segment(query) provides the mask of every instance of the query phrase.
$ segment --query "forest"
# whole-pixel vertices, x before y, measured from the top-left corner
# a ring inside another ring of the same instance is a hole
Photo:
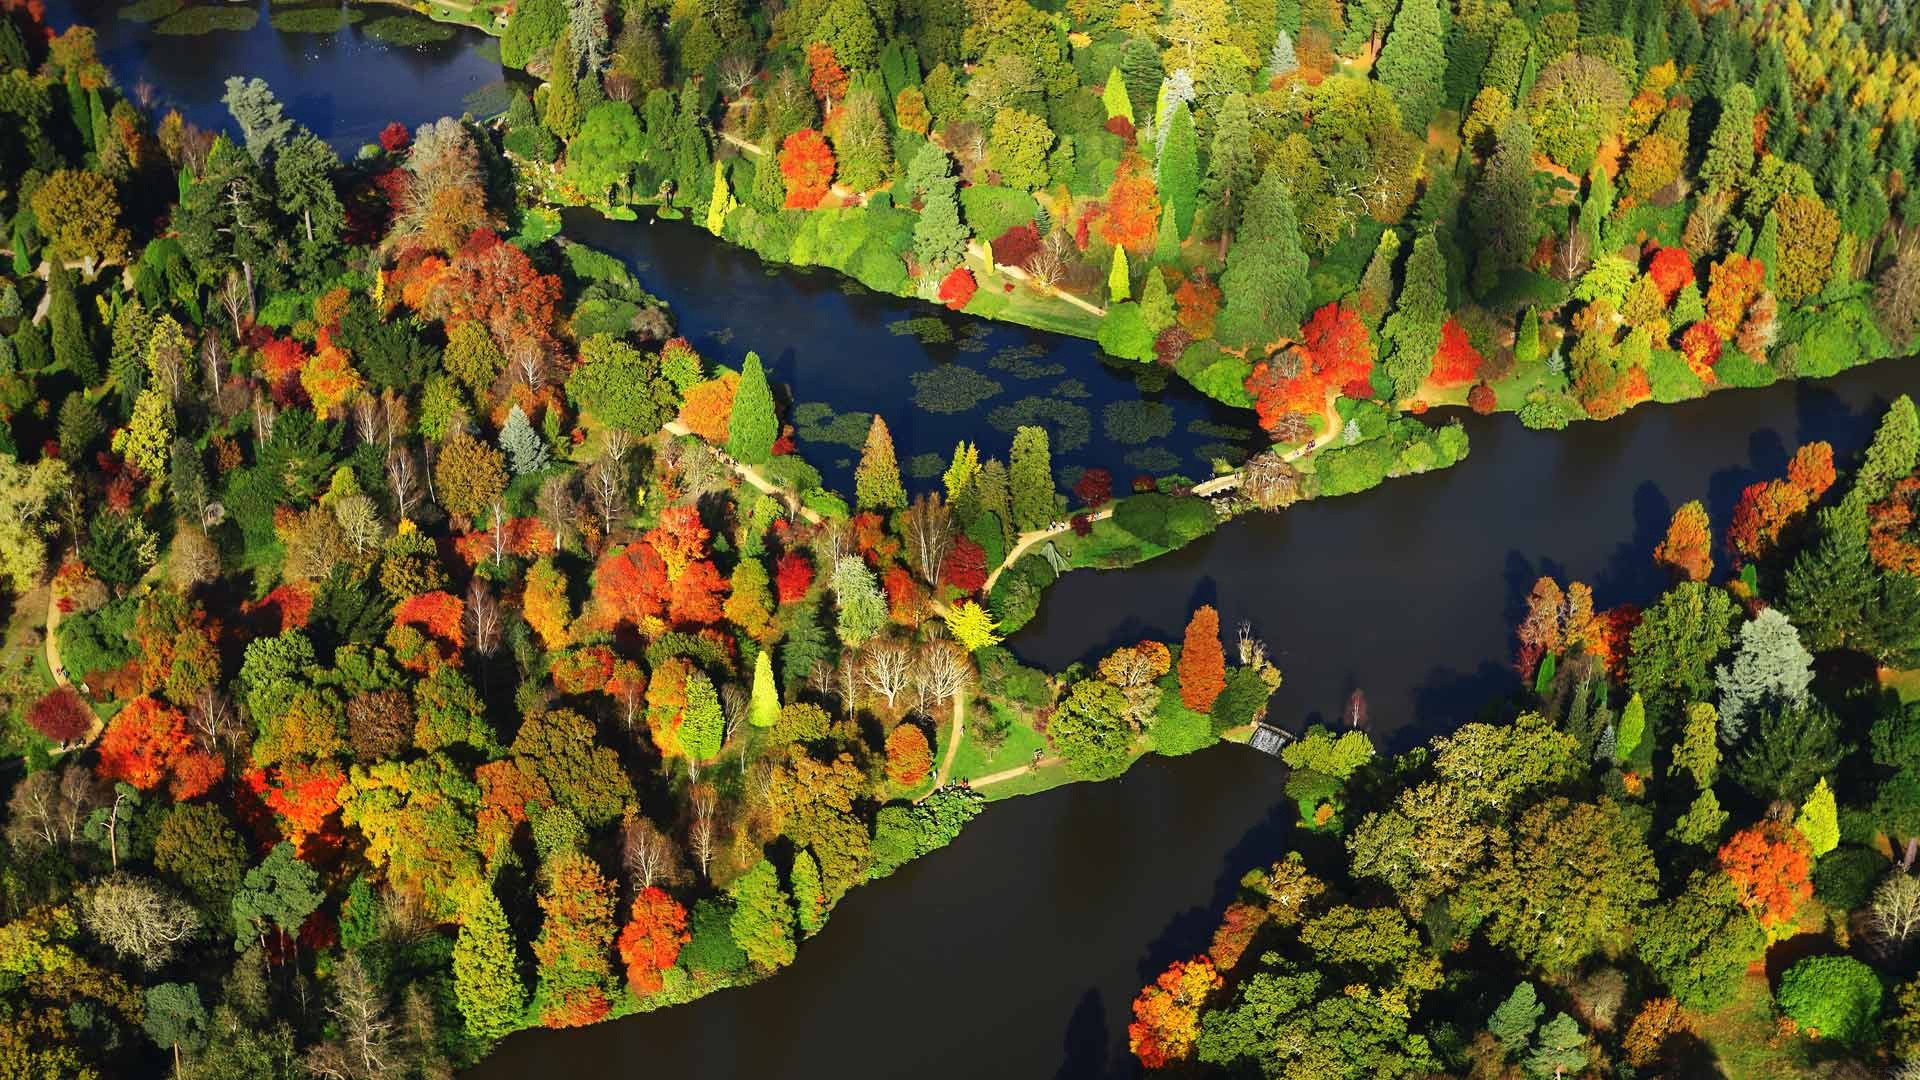
[[[1827,443],[1802,445],[1783,476],[1747,486],[1718,538],[1701,501],[1683,504],[1651,556],[1673,584],[1646,608],[1599,608],[1588,585],[1542,576],[1528,594],[1514,661],[1529,685],[1461,726],[1397,757],[1379,755],[1364,730],[1314,727],[1283,751],[1299,819],[1294,848],[1242,878],[1202,954],[1173,962],[1135,998],[1128,1043],[1143,1066],[1283,1077],[1769,1076],[1784,1077],[1920,1076],[1920,879],[1913,871],[1920,840],[1920,697],[1910,672],[1920,660],[1919,420],[1908,396],[1893,402],[1860,466],[1841,479]]]
[[[564,239],[522,196],[499,130],[457,119],[388,129],[351,163],[291,119],[266,84],[236,76],[226,86],[233,136],[150,112],[116,88],[85,25],[54,34],[25,6],[0,19],[0,169],[11,272],[0,283],[0,497],[6,628],[0,663],[6,798],[0,880],[0,1076],[447,1077],[523,1027],[570,1027],[682,1003],[790,965],[848,892],[948,843],[994,797],[1118,775],[1143,753],[1183,754],[1247,732],[1281,679],[1257,637],[1202,606],[1179,641],[1129,643],[1093,665],[1041,673],[1007,652],[987,589],[1020,532],[1069,517],[1042,428],[1021,428],[1004,459],[963,443],[933,489],[908,494],[884,419],[873,419],[851,493],[830,492],[803,458],[757,354],[730,368],[697,353],[619,259]],[[1113,519],[1101,536],[1164,548],[1213,527],[1220,500],[1149,485],[1120,499],[1089,469],[1075,496]],[[1015,574],[1030,612],[1062,551],[1049,546]]]
[[[1410,0],[1066,0],[806,0],[771,9],[729,1],[693,6],[631,0],[607,21],[597,0],[524,0],[505,25],[502,60],[541,79],[502,119],[539,199],[629,215],[651,203],[777,262],[833,267],[874,289],[1096,339],[1113,359],[1161,368],[1220,401],[1253,410],[1271,439],[1294,452],[1371,440],[1352,414],[1363,402],[1414,415],[1442,405],[1511,412],[1539,429],[1787,378],[1824,376],[1909,349],[1920,321],[1920,259],[1910,241],[1917,129],[1911,15],[1881,3],[1704,5],[1685,0]]]

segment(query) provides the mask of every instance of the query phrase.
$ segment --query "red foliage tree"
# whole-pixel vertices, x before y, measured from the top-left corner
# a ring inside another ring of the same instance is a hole
[[[443,274],[436,276],[426,298],[426,313],[452,324],[468,320],[481,322],[510,361],[529,354],[550,355],[558,350],[552,333],[561,292],[561,281],[554,275],[541,273],[518,246],[506,243],[489,229],[478,229],[471,235]]]
[[[1494,389],[1488,384],[1483,382],[1477,384],[1470,389],[1467,399],[1468,406],[1478,415],[1489,415],[1497,409],[1497,399]]]
[[[1431,382],[1435,387],[1450,387],[1473,381],[1478,374],[1482,359],[1478,352],[1472,345],[1457,319],[1449,317],[1443,326],[1441,340],[1433,359]]]
[[[847,72],[838,62],[835,52],[831,46],[822,42],[811,42],[806,48],[810,87],[820,102],[824,112],[831,113],[839,102],[843,102],[847,95],[850,80]]]
[[[910,628],[918,627],[926,616],[929,598],[926,590],[906,567],[895,563],[887,569],[881,581],[889,604],[889,616],[896,624]]]
[[[784,178],[787,193],[784,205],[789,209],[814,209],[830,190],[835,168],[835,160],[830,146],[820,133],[811,129],[804,129],[790,135],[784,140],[779,156],[779,167]]]
[[[1722,352],[1722,336],[1709,321],[1702,320],[1689,325],[1680,337],[1680,349],[1691,370],[1704,383],[1710,384],[1717,380],[1713,370]]]
[[[948,273],[939,285],[938,298],[950,308],[957,311],[963,309],[977,291],[977,283],[971,271],[963,266],[958,266]]]
[[[901,723],[893,729],[886,740],[887,772],[889,779],[898,786],[906,787],[917,783],[927,775],[932,765],[932,751],[925,734],[917,724]]]
[[[1198,712],[1208,712],[1225,685],[1225,661],[1220,637],[1218,612],[1210,605],[1202,605],[1193,614],[1186,628],[1178,667],[1181,699],[1187,707]]]
[[[1108,119],[1104,126],[1107,131],[1119,136],[1130,145],[1134,143],[1136,136],[1136,130],[1133,124],[1124,117],[1116,115]]]
[[[1226,908],[1221,924],[1215,930],[1208,951],[1209,960],[1217,970],[1229,970],[1236,966],[1257,933],[1268,920],[1268,912],[1264,906],[1235,901]]]
[[[1680,290],[1697,279],[1690,254],[1683,247],[1663,247],[1656,252],[1649,265],[1648,274],[1659,289],[1665,302],[1671,304]]]
[[[26,720],[33,729],[54,742],[64,744],[72,742],[84,736],[91,728],[95,718],[94,714],[77,692],[68,686],[59,686],[34,702],[27,711]]]
[[[1011,227],[991,242],[995,262],[1002,265],[1024,267],[1028,260],[1041,249],[1042,239],[1032,222]]]
[[[1746,486],[1736,504],[1728,529],[1728,541],[1738,557],[1756,562],[1775,546],[1786,532],[1802,520],[1815,502],[1831,487],[1835,478],[1830,443],[1816,442],[1801,447],[1790,462],[1786,479],[1759,482]]]
[[[347,779],[338,766],[325,761],[316,763],[295,763],[266,770],[250,769],[242,778],[252,792],[277,815],[285,838],[299,848],[303,859],[313,861],[323,851],[336,845],[340,839],[338,827],[339,804],[337,796]]]
[[[1112,480],[1110,472],[1106,469],[1097,467],[1085,470],[1073,488],[1076,495],[1088,508],[1097,508],[1110,500],[1112,493]]]
[[[782,605],[801,601],[806,597],[814,577],[813,566],[805,555],[797,551],[789,551],[781,556],[776,562],[775,585],[777,602]]]
[[[1767,821],[1737,832],[1718,852],[1718,860],[1732,882],[1741,901],[1763,925],[1772,928],[1791,921],[1803,903],[1812,896],[1810,850],[1806,839],[1796,830],[1776,821]]]
[[[988,573],[985,550],[967,536],[960,536],[955,539],[953,548],[942,568],[942,583],[962,594],[972,594],[983,587]]]
[[[300,375],[310,357],[304,345],[298,341],[286,338],[272,338],[259,347],[259,371],[275,401],[283,405],[299,401],[303,396],[300,390]]]
[[[603,558],[596,568],[593,585],[594,597],[603,621],[609,626],[625,622],[638,626],[665,617],[672,594],[672,583],[668,577],[666,564],[651,544],[640,542],[626,547]]]
[[[396,120],[384,127],[379,134],[378,141],[383,150],[390,154],[395,154],[407,148],[411,143],[411,136],[407,127]]]
[[[1372,345],[1366,327],[1352,307],[1344,303],[1331,303],[1318,308],[1303,326],[1300,341],[1313,373],[1326,385],[1344,388],[1367,381],[1371,374],[1373,363]],[[1370,396],[1370,388],[1358,394],[1348,392],[1349,397],[1362,398]]]
[[[1174,293],[1177,323],[1196,339],[1204,340],[1212,337],[1216,318],[1220,307],[1222,295],[1220,287],[1197,270],[1194,275],[1181,283]]]
[[[681,950],[691,939],[687,929],[687,913],[683,906],[658,887],[649,886],[641,890],[633,899],[629,917],[617,940],[618,953],[625,965],[628,983],[634,994],[641,996],[656,993],[664,987],[663,974],[675,964]]]

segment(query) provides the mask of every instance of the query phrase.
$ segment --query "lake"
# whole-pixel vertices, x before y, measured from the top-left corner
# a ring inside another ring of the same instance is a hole
[[[687,1006],[584,1029],[516,1034],[470,1076],[490,1080],[554,1073],[590,1078],[652,1072],[710,1077],[1097,1077],[1134,1074],[1124,1039],[1131,995],[1167,962],[1199,952],[1240,873],[1286,852],[1289,816],[1278,762],[1231,745],[1175,760],[1151,758],[1120,779],[996,803],[949,847],[849,896],[792,968],[766,982]],[[1030,662],[1056,667],[1142,636],[1177,637],[1194,602],[1217,603],[1227,626],[1250,619],[1286,675],[1271,715],[1291,727],[1336,714],[1352,688],[1366,691],[1374,730],[1395,747],[1469,719],[1490,698],[1513,689],[1511,628],[1533,578],[1548,571],[1593,583],[1600,606],[1649,600],[1665,583],[1649,557],[1674,505],[1703,497],[1721,528],[1745,483],[1779,474],[1800,441],[1828,438],[1844,458],[1864,445],[1886,400],[1920,389],[1920,366],[1892,360],[1823,382],[1740,391],[1557,432],[1528,432],[1511,417],[1468,418],[1473,454],[1455,469],[1391,482],[1371,492],[1233,522],[1202,543],[1126,572],[1069,574],[1049,594],[1040,616],[1010,642]],[[888,327],[936,309],[845,289],[834,275],[775,270],[682,224],[613,223],[573,214],[568,232],[626,257],[708,355],[730,363],[755,346],[802,401],[888,415],[904,461],[968,435],[996,454],[1007,441],[978,415],[914,410],[912,374],[959,362],[1012,385],[988,360],[1006,349],[1084,383],[1096,409],[1083,461],[1122,460],[1131,449],[1106,440],[1100,416],[1133,385],[1130,373],[1100,366],[1088,344],[945,316],[956,343],[927,346]],[[139,26],[101,22],[120,79],[151,81],[165,98],[218,120],[219,86],[226,73],[267,74],[299,120],[330,136],[434,119],[481,84],[471,47],[416,59],[369,51],[352,34],[287,43],[260,28],[183,61]],[[1218,413],[1183,389],[1143,395],[1181,416],[1171,435]],[[1198,445],[1165,440],[1168,451],[1191,459]]]

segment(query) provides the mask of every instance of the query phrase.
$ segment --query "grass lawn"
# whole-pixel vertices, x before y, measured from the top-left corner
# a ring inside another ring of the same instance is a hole
[[[1699,1036],[1711,1051],[1720,1075],[1733,1078],[1768,1077],[1777,1080],[1793,1080],[1821,1075],[1808,1059],[1807,1044],[1797,1039],[1773,1043],[1778,1030],[1766,976],[1752,973],[1742,983],[1734,1001],[1719,1010],[1698,1018]]]
[[[1883,669],[1880,674],[1881,685],[1886,688],[1895,691],[1903,702],[1909,702],[1920,700],[1920,669],[1908,670]]]
[[[974,726],[984,714],[977,710],[970,712],[968,725],[950,775],[953,780],[971,779],[1029,764],[1035,749],[1045,749],[1045,739],[1024,722],[1015,722],[998,748],[990,752],[976,736]],[[949,725],[942,729],[943,740],[952,730]],[[986,790],[995,791],[999,785]]]

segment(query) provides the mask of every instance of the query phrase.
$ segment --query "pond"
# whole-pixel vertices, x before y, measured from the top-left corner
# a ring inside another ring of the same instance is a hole
[[[1120,490],[1137,474],[1209,477],[1214,457],[1238,463],[1252,444],[1252,414],[1219,405],[1153,365],[1106,361],[1089,341],[958,315],[933,304],[874,293],[831,271],[766,266],[754,253],[722,243],[695,225],[676,220],[616,222],[584,209],[566,212],[564,235],[618,255],[632,266],[644,287],[670,304],[678,328],[705,356],[737,368],[748,349],[758,350],[773,380],[791,393],[800,451],[838,491],[852,492],[852,474],[873,413],[885,416],[909,490],[936,488],[958,440],[974,440],[983,454],[1005,458],[1016,427],[1033,423],[1048,429],[1058,480],[1069,486],[1083,468],[1106,467]]]
[[[653,1073],[716,1077],[1099,1077],[1134,1074],[1124,1041],[1131,995],[1167,962],[1199,952],[1240,872],[1286,851],[1289,817],[1279,764],[1241,747],[1222,747],[1175,760],[1149,759],[1121,779],[997,803],[948,848],[850,896],[793,968],[764,983],[680,1008],[580,1030],[516,1034],[470,1075],[479,1080],[558,1074],[592,1077]],[[1850,372],[1830,381],[1731,393],[1553,433],[1525,431],[1511,416],[1470,420],[1473,455],[1454,470],[1390,482],[1376,491],[1234,522],[1198,545],[1120,574],[1070,573],[1012,644],[1029,661],[1055,667],[1144,635],[1175,637],[1195,601],[1216,602],[1227,624],[1250,619],[1287,675],[1271,715],[1291,727],[1336,713],[1354,687],[1368,694],[1374,730],[1395,746],[1465,721],[1491,697],[1512,689],[1511,630],[1527,587],[1543,571],[1589,581],[1600,605],[1647,601],[1664,583],[1649,557],[1674,504],[1703,497],[1721,527],[1746,482],[1779,474],[1800,441],[1828,438],[1843,457],[1863,447],[1886,400],[1920,389],[1920,367],[1904,359]],[[1169,436],[1213,412],[1178,390],[1128,397],[1133,379],[1098,365],[1088,345],[942,315],[956,341],[937,346],[894,335],[889,324],[935,310],[903,300],[843,292],[837,276],[774,270],[683,225],[605,222],[574,215],[568,232],[626,257],[708,354],[729,362],[756,346],[803,402],[886,413],[904,461],[969,436],[998,453],[1006,438],[981,418],[997,403],[1039,393],[991,362],[1002,349],[1042,345],[1046,352],[1019,357],[1068,369],[1031,382],[1049,389],[1072,377],[1089,388],[1090,454],[1126,456],[1100,429],[1106,403],[1157,398],[1183,417]],[[292,65],[278,37],[243,47],[201,37],[213,49],[184,59],[140,26],[114,29],[111,61],[122,80],[154,82],[164,99],[205,108],[228,72],[265,74],[308,126],[373,131],[389,117],[415,124],[455,110],[476,79],[471,48],[432,61],[363,53],[351,35],[300,42],[307,67]],[[912,375],[957,362],[1004,384],[1001,393],[967,414],[916,411]]]

